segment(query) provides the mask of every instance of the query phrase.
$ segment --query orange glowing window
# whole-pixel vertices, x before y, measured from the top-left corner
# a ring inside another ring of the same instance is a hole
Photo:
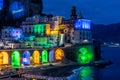
[[[58,35],[58,31],[51,31],[51,35]]]
[[[8,61],[9,57],[7,52],[6,52],[1,52],[0,55],[0,65],[5,65],[10,63]]]
[[[33,62],[35,65],[40,64],[40,52],[36,50],[33,52]]]
[[[46,35],[50,35],[50,24],[46,24]]]
[[[59,50],[58,48],[55,52],[55,60],[57,61],[61,61],[63,59],[64,55],[64,51],[63,50],[59,48]]]
[[[0,53],[0,65],[4,64],[3,63],[3,54]]]

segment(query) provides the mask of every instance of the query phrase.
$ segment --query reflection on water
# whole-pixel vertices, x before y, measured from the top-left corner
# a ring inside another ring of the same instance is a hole
[[[73,70],[73,74],[68,77],[67,76],[67,80],[95,80],[94,77],[94,68],[89,66],[85,66],[87,67],[81,67],[78,69]]]
[[[120,73],[119,75],[120,71],[119,69],[120,67],[120,47],[103,47],[100,49],[104,52],[101,53],[102,58],[106,61],[110,60],[114,63],[112,65],[106,66],[107,67],[101,69],[97,68],[89,67],[82,67],[78,69],[74,70],[73,69],[73,74],[70,76],[66,78],[69,80],[120,80]]]

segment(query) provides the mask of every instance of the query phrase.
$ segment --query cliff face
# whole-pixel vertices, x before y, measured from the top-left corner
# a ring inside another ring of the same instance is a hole
[[[103,25],[102,24],[96,25],[92,24],[93,37],[98,40],[103,41],[116,42],[120,42],[120,23],[116,23],[118,24]]]
[[[15,26],[21,24],[21,20],[22,21],[27,17],[34,16],[32,15],[38,14],[42,15],[42,13],[43,5],[42,0],[18,0],[19,1],[25,6],[25,12],[24,16],[21,17],[17,19],[14,19],[12,14],[10,13],[9,8],[10,4],[14,2],[15,1],[17,0],[4,0],[3,0],[4,2],[3,1],[4,5],[3,9],[4,10],[0,11],[0,26],[8,26],[6,25],[11,26]]]

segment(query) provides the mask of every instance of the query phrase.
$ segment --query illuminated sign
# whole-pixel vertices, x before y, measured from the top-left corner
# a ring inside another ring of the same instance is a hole
[[[3,0],[0,0],[0,10],[4,9],[3,8]]]
[[[86,19],[77,19],[74,24],[74,29],[76,30],[87,29],[91,29],[91,21]]]
[[[10,5],[9,10],[12,14],[14,18],[19,18],[23,16],[25,12],[25,8],[23,4],[22,6],[22,3],[17,1],[15,1]]]

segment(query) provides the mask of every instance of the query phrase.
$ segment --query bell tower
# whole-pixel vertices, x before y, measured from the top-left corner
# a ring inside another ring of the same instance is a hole
[[[73,19],[77,18],[76,11],[76,7],[74,5],[71,10],[71,16],[70,14],[71,18],[72,19]]]

